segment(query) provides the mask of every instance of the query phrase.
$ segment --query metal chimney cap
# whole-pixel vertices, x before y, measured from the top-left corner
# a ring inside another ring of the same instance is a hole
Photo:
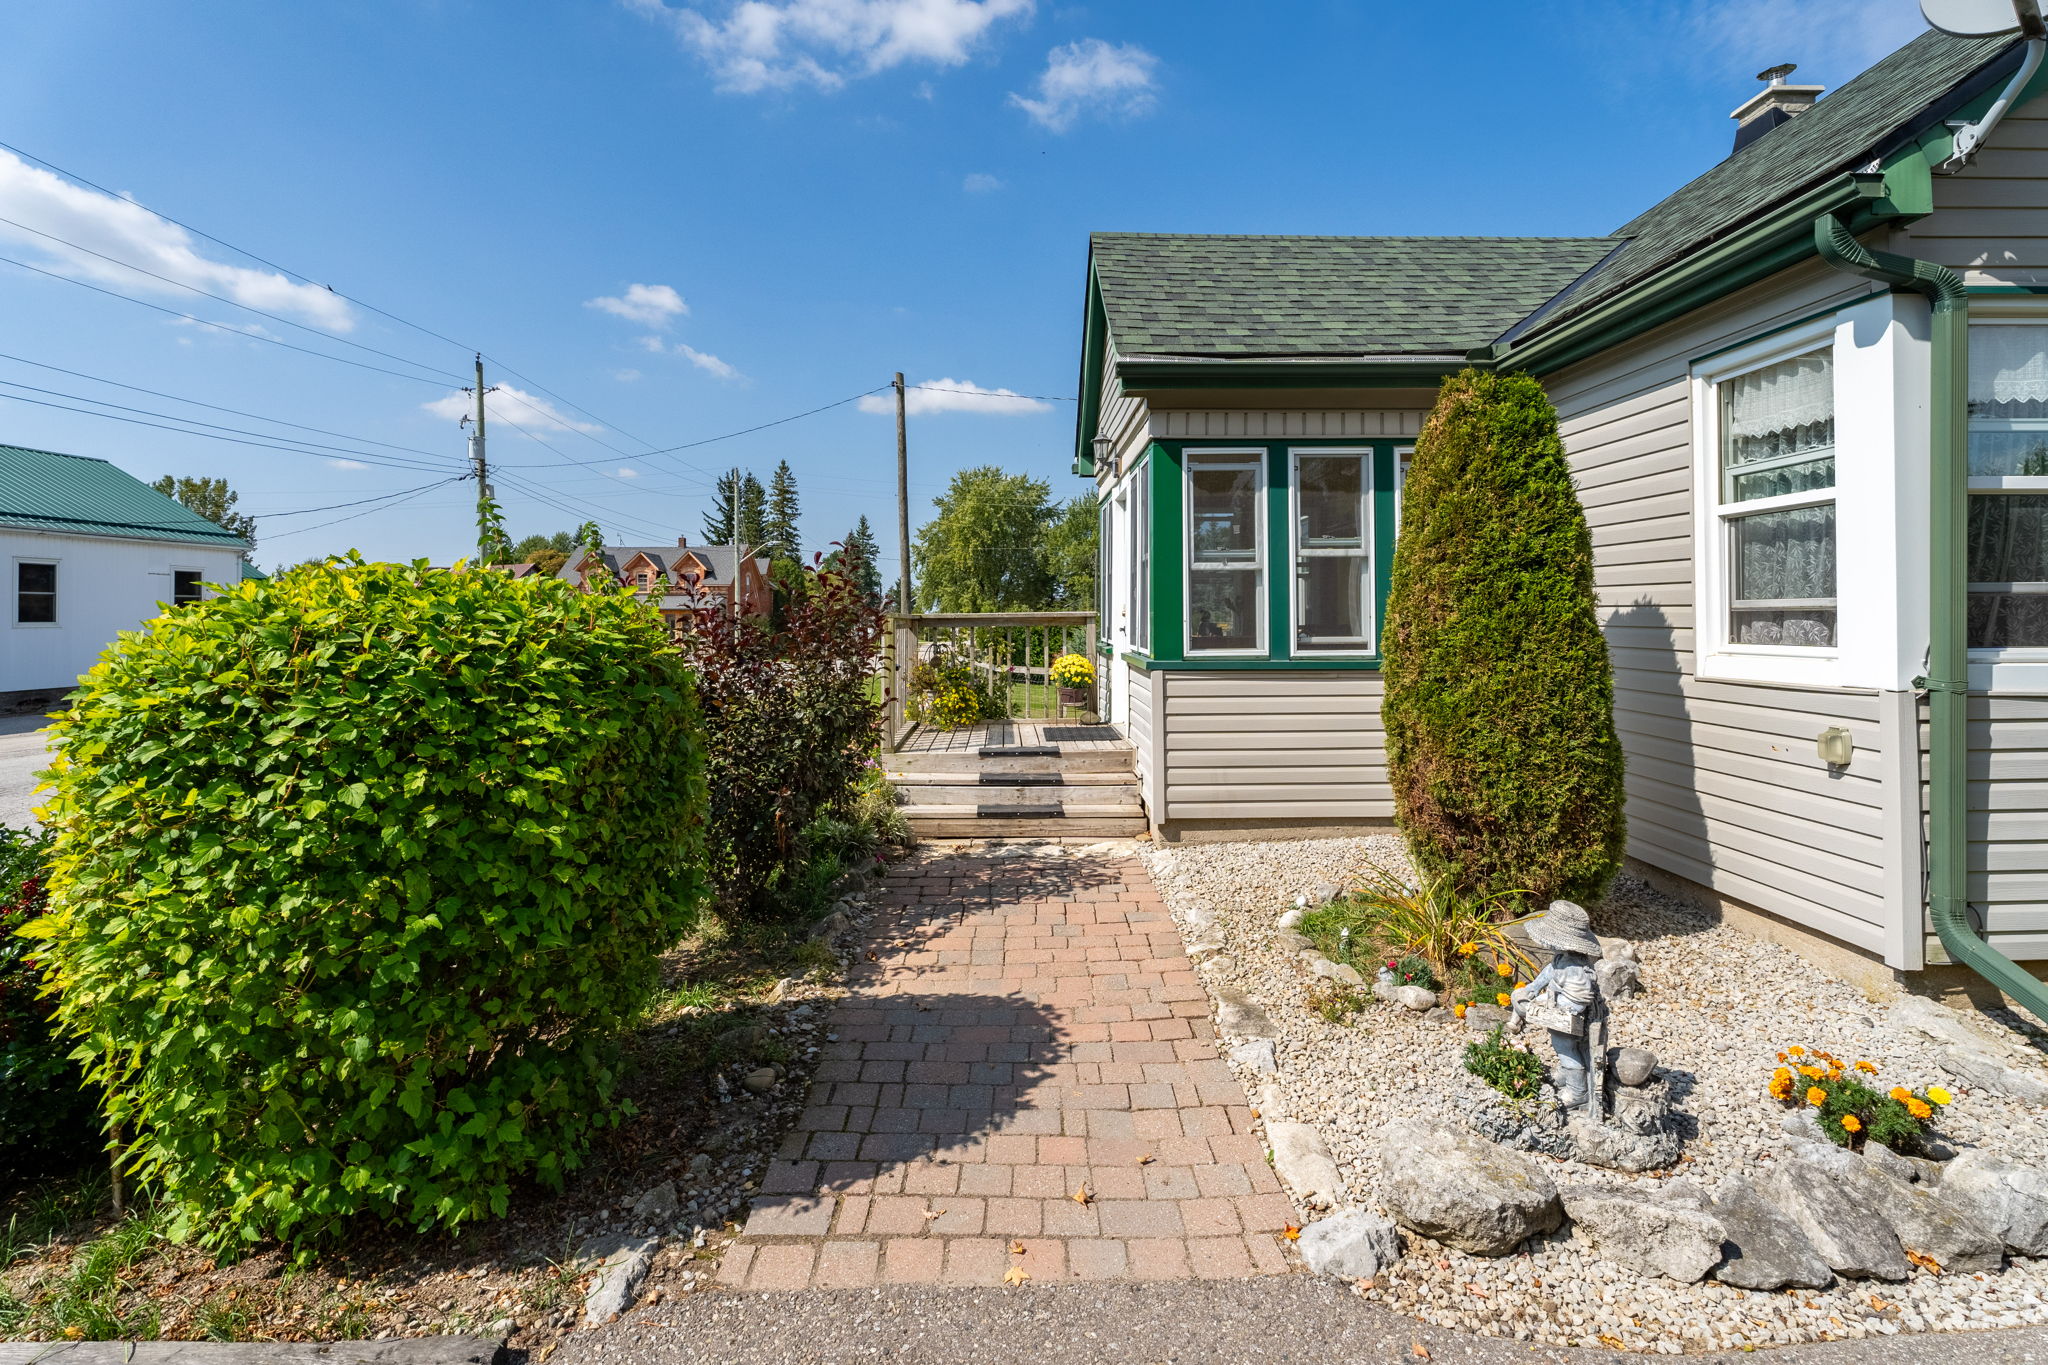
[[[1756,79],[1775,85],[1784,84],[1787,77],[1797,70],[1797,63],[1780,63],[1757,73]]]

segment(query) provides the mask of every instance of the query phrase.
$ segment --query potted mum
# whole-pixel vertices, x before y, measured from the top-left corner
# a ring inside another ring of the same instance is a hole
[[[1092,662],[1084,656],[1076,653],[1069,653],[1056,657],[1051,668],[1051,680],[1057,689],[1058,703],[1062,706],[1092,707],[1094,696],[1095,672]]]

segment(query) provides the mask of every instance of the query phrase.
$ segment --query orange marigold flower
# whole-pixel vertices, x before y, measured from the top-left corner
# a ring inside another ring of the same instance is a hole
[[[1805,1049],[1797,1045],[1793,1045],[1786,1050],[1793,1056],[1801,1056],[1805,1055]]]
[[[1467,1003],[1458,1003],[1453,1006],[1454,1017],[1462,1020],[1465,1016],[1469,1007]]]
[[[1496,997],[1500,1007],[1505,1008],[1509,1007],[1512,1003],[1510,994],[1506,992],[1499,992]]]
[[[1777,1060],[1782,1063],[1786,1062],[1788,1059],[1788,1053],[1782,1050],[1777,1053]]]
[[[1909,1092],[1903,1086],[1893,1088],[1888,1092],[1891,1099],[1898,1102],[1903,1103],[1912,1097]]]
[[[1931,1118],[1933,1113],[1932,1106],[1916,1097],[1909,1097],[1904,1103],[1910,1115],[1917,1120],[1925,1120]]]
[[[1827,1092],[1819,1087],[1810,1087],[1806,1092],[1805,1097],[1808,1104],[1815,1107],[1823,1105],[1827,1098]]]
[[[1791,1079],[1792,1073],[1789,1068],[1780,1066],[1773,1071],[1773,1079],[1789,1081]]]
[[[1823,1077],[1825,1073],[1821,1067],[1808,1065],[1798,1068],[1800,1074],[1812,1079],[1818,1080]]]
[[[1869,1074],[1873,1075],[1877,1073],[1878,1069],[1874,1064],[1866,1060],[1859,1060],[1854,1065],[1854,1069]]]
[[[1514,975],[1514,967],[1511,963],[1505,962],[1497,963],[1495,968],[1497,975],[1506,978]]]
[[[1843,1128],[1852,1134],[1861,1131],[1863,1124],[1853,1113],[1842,1117],[1840,1121]]]

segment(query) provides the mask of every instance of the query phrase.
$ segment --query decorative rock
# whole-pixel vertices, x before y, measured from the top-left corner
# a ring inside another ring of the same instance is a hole
[[[780,1004],[787,998],[788,993],[796,984],[793,978],[784,977],[777,980],[769,992],[768,999],[769,1004]]]
[[[1671,1106],[1669,1081],[1660,1080],[1650,1084],[1623,1085],[1613,1088],[1610,1106],[1611,1123],[1625,1132],[1645,1136],[1661,1133],[1670,1127],[1668,1123]]]
[[[1575,1112],[1568,1120],[1566,1130],[1572,1153],[1579,1161],[1608,1169],[1636,1172],[1666,1168],[1676,1162],[1683,1145],[1682,1137],[1672,1129],[1660,1127],[1649,1133],[1632,1132],[1618,1124],[1603,1124],[1588,1118],[1581,1112]]]
[[[1635,1087],[1643,1086],[1655,1072],[1658,1064],[1657,1055],[1642,1048],[1622,1047],[1615,1050],[1611,1062],[1615,1080],[1624,1086]]]
[[[1284,932],[1276,935],[1276,941],[1283,951],[1301,952],[1315,950],[1314,941],[1301,934],[1292,932]]]
[[[1205,941],[1188,946],[1184,951],[1191,962],[1199,964],[1208,958],[1225,953],[1225,944],[1215,941]]]
[[[742,1079],[742,1085],[748,1092],[758,1095],[766,1094],[774,1089],[779,1080],[779,1075],[773,1067],[763,1067],[749,1073]]]
[[[677,1191],[674,1181],[665,1181],[642,1194],[631,1207],[632,1216],[637,1220],[665,1219],[673,1215],[678,1207]]]
[[[1295,930],[1305,917],[1305,911],[1299,908],[1291,908],[1277,917],[1276,927],[1279,931],[1286,932]]]
[[[1395,992],[1395,1002],[1412,1011],[1421,1012],[1435,1008],[1438,1002],[1436,993],[1417,986],[1399,986]]]
[[[1336,882],[1327,882],[1317,885],[1309,894],[1309,901],[1311,905],[1321,905],[1337,899],[1342,893],[1342,887]]]
[[[701,1177],[709,1174],[714,1164],[712,1157],[708,1153],[700,1152],[691,1157],[687,1165],[688,1172],[695,1177]]]
[[[1229,954],[1217,954],[1201,964],[1200,968],[1203,972],[1218,976],[1227,976],[1237,973],[1239,966],[1237,960]]]
[[[849,917],[842,911],[836,909],[814,926],[810,936],[814,942],[828,942],[836,938],[850,927]]]
[[[1600,1189],[1580,1192],[1567,1191],[1562,1199],[1575,1233],[1587,1240],[1600,1257],[1647,1275],[1660,1275],[1686,1285],[1698,1282],[1723,1258],[1724,1227],[1713,1217],[1696,1209],[1654,1202],[1622,1190]]]
[[[1364,979],[1355,968],[1347,964],[1335,962],[1320,956],[1309,959],[1310,970],[1316,977],[1333,980],[1357,987],[1363,987],[1365,983]]]
[[[1945,1269],[1971,1274],[1999,1269],[2003,1263],[2003,1240],[1958,1204],[1887,1173],[1881,1166],[1839,1147],[1807,1151],[1801,1156],[1831,1173],[1858,1202],[1889,1224],[1903,1250],[1930,1258]]]
[[[1821,1128],[1814,1111],[1808,1108],[1800,1108],[1785,1115],[1780,1122],[1780,1130],[1798,1142],[1815,1144],[1830,1148],[1834,1145]]]
[[[1762,1198],[1754,1186],[1739,1176],[1728,1175],[1706,1205],[1724,1230],[1723,1259],[1713,1272],[1713,1278],[1739,1288],[1762,1291],[1790,1288],[1823,1288],[1834,1279],[1833,1273],[1797,1224]]]
[[[1785,1156],[1766,1179],[1764,1194],[1799,1227],[1820,1257],[1837,1273],[1852,1279],[1869,1278],[1892,1281],[1905,1280],[1911,1268],[1889,1224],[1841,1185],[1826,1167],[1811,1160],[1802,1152]]]
[[[1478,1033],[1490,1033],[1494,1027],[1505,1024],[1508,1018],[1508,1012],[1498,1006],[1484,1003],[1474,1003],[1467,1007],[1463,1022],[1468,1030]]]
[[[1952,1047],[1941,1051],[1936,1059],[1944,1070],[1968,1084],[2032,1105],[2048,1104],[2048,1082],[2035,1074],[2005,1065],[1988,1052]]]
[[[1217,933],[1220,925],[1219,917],[1213,908],[1205,903],[1198,903],[1189,904],[1183,912],[1183,916],[1192,932],[1199,938],[1207,938]]]
[[[1315,1129],[1306,1123],[1274,1122],[1269,1120],[1265,1125],[1275,1173],[1290,1187],[1301,1202],[1334,1209],[1347,1203],[1342,1177]]]
[[[1277,1064],[1274,1041],[1270,1039],[1256,1039],[1238,1045],[1229,1052],[1230,1059],[1239,1066],[1256,1073],[1273,1074],[1277,1073]]]
[[[1964,1153],[1942,1167],[1941,1195],[2003,1240],[2007,1249],[2016,1254],[2031,1256],[2048,1255],[2048,1175],[1977,1149]]]
[[[1601,960],[1623,960],[1641,962],[1640,950],[1637,944],[1626,938],[1597,936],[1602,948]]]
[[[1398,1232],[1393,1221],[1365,1209],[1350,1209],[1310,1223],[1301,1229],[1296,1246],[1308,1268],[1315,1273],[1353,1279],[1371,1278],[1401,1258],[1402,1248]]]
[[[1902,997],[1891,1006],[1889,1013],[1892,1022],[1900,1024],[1968,1052],[2013,1056],[2018,1051],[2010,1041],[1972,1026],[1963,1015],[1925,997],[1909,995]]]
[[[1602,996],[1611,1001],[1642,993],[1639,964],[1628,958],[1605,958],[1594,964],[1594,976]]]
[[[593,1248],[593,1252],[602,1257],[585,1292],[583,1311],[586,1326],[596,1326],[608,1322],[631,1306],[647,1275],[661,1241],[650,1237]]]
[[[1934,1179],[1938,1180],[1939,1164],[1919,1161],[1899,1155],[1879,1142],[1866,1142],[1861,1155],[1866,1162],[1898,1180],[1909,1183],[1919,1183],[1926,1175],[1925,1167],[1936,1173]]]
[[[1219,1031],[1225,1035],[1243,1039],[1266,1038],[1278,1038],[1279,1031],[1266,1012],[1240,991],[1225,986],[1212,991],[1217,1003],[1217,1023]]]
[[[771,1031],[766,1024],[744,1024],[728,1029],[719,1034],[716,1040],[718,1046],[736,1053],[749,1053],[766,1043],[771,1036]]]
[[[1386,1126],[1381,1139],[1382,1187],[1391,1211],[1401,1225],[1461,1251],[1484,1256],[1508,1255],[1530,1237],[1556,1230],[1563,1220],[1563,1210],[1555,1185],[1533,1158],[1497,1146],[1473,1134],[1418,1119],[1402,1119]]]

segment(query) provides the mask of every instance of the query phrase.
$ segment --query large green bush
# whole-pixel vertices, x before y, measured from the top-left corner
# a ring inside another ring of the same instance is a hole
[[[1623,755],[1613,727],[1611,670],[1595,607],[1591,539],[1559,437],[1555,412],[1535,379],[1468,370],[1447,379],[1417,445],[1404,489],[1384,641],[1385,720],[1390,768],[1400,823],[1424,872],[1450,874],[1459,890],[1480,893],[1527,890],[1540,905],[1553,897],[1597,899],[1617,869],[1624,853]]]
[[[654,614],[624,594],[581,594],[559,580],[349,561],[307,566],[177,610],[118,640],[87,676],[57,731],[49,914],[38,924],[61,1017],[108,1096],[108,1119],[133,1136],[134,1168],[178,1208],[178,1226],[218,1243],[277,1235],[304,1242],[359,1214],[445,1227],[505,1209],[515,1179],[559,1183],[598,1128],[619,1117],[612,1035],[650,995],[660,954],[683,930],[702,893],[704,746],[690,674]]]
[[[41,995],[41,970],[30,941],[15,931],[41,914],[46,901],[44,877],[48,835],[0,825],[0,1190],[9,1182],[68,1165],[90,1155],[96,1145],[90,1097],[69,1045],[52,1027],[50,1001]]]

